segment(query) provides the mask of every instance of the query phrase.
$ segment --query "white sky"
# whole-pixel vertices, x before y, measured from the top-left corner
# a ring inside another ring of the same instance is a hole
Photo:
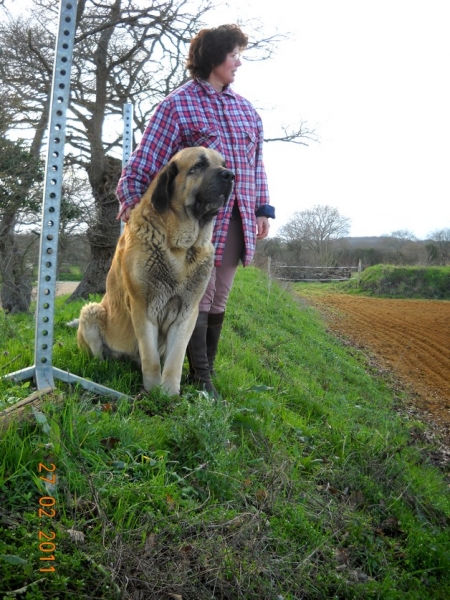
[[[228,0],[207,23],[209,27],[251,17],[262,21],[266,33],[290,33],[289,40],[281,42],[275,55],[270,61],[242,63],[233,87],[253,103],[263,117],[266,137],[277,137],[282,125],[294,126],[303,121],[317,131],[320,141],[304,146],[285,143],[265,143],[265,161],[272,203],[276,207],[277,219],[271,222],[271,236],[297,212],[318,204],[334,206],[352,222],[350,236],[376,236],[406,228],[422,240],[433,230],[450,227],[450,0]]]
[[[234,22],[247,14],[264,22],[266,32],[291,32],[290,40],[281,43],[274,59],[260,63],[244,62],[239,70],[233,87],[257,107],[263,119],[267,136],[274,137],[277,124],[293,125],[305,120],[310,128],[316,128],[321,140],[305,146],[283,143],[267,143],[264,150],[272,203],[276,207],[277,219],[271,222],[271,236],[297,212],[321,203],[333,206],[352,221],[351,236],[373,236],[407,228],[422,240],[433,230],[450,227],[450,0],[244,0],[228,0],[229,8],[207,22],[209,26]]]

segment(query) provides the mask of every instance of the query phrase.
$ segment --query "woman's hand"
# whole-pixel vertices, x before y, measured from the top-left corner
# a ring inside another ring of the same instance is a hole
[[[127,223],[129,219],[131,212],[131,210],[135,207],[129,207],[121,214],[120,219],[125,223]]]
[[[257,227],[257,239],[261,240],[266,238],[269,232],[269,228],[270,226],[269,221],[267,217],[256,217]]]

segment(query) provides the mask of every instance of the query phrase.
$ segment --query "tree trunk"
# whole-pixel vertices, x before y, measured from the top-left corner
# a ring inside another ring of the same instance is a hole
[[[97,213],[94,224],[89,229],[87,235],[91,251],[90,259],[83,276],[82,280],[68,300],[69,301],[81,298],[88,299],[90,294],[104,294],[106,290],[106,277],[110,267],[120,233],[120,222],[117,218],[119,207],[118,199],[115,193],[122,168],[120,159],[106,157],[104,174],[100,178],[97,173],[90,175],[91,185],[97,187],[93,190]],[[91,167],[91,171],[95,170]]]

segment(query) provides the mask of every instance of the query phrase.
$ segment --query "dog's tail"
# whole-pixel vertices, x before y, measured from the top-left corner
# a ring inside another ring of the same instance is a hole
[[[74,319],[71,321],[66,323],[66,325],[70,327],[77,328],[79,325],[79,318],[75,319]]]

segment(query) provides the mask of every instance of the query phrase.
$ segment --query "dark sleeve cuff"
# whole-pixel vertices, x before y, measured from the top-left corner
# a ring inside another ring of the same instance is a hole
[[[264,204],[259,207],[256,211],[256,217],[265,217],[275,219],[275,208],[272,206],[268,204]]]

